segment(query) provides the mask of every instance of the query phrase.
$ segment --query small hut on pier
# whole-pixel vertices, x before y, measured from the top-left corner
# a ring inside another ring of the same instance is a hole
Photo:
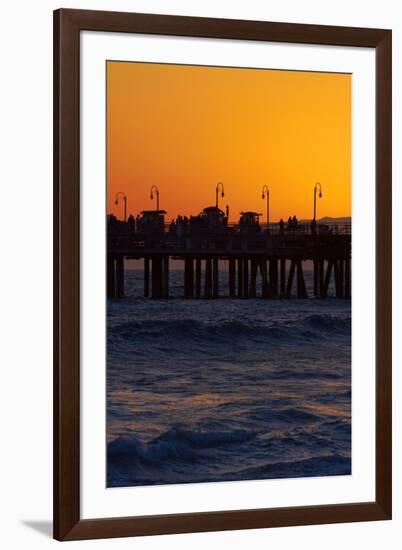
[[[146,241],[154,242],[163,239],[164,235],[164,230],[165,218],[166,210],[146,210],[140,212],[141,216],[139,220],[138,225],[137,231],[143,234]]]
[[[189,235],[192,243],[203,248],[207,247],[207,242],[216,246],[218,245],[219,239],[225,235],[227,231],[227,224],[228,218],[222,210],[215,206],[211,206],[203,209],[203,210],[199,215],[190,217],[189,224]]]
[[[199,216],[204,223],[209,227],[213,227],[226,226],[227,224],[227,218],[224,212],[219,208],[215,206],[211,206],[203,209],[202,213]]]
[[[259,223],[259,217],[263,214],[252,211],[246,211],[240,213],[239,226],[240,232],[254,233],[258,233],[261,231],[261,227]]]

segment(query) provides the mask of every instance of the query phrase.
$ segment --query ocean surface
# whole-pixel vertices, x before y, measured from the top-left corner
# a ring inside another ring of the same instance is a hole
[[[350,301],[333,298],[276,300],[250,299],[186,300],[179,298],[183,293],[183,272],[178,270],[170,273],[172,298],[167,300],[138,299],[143,285],[142,270],[126,270],[125,292],[131,297],[107,301],[107,487],[336,475],[351,474],[351,316]],[[220,287],[225,295],[228,274],[222,270]],[[312,273],[306,272],[306,283],[311,296]]]

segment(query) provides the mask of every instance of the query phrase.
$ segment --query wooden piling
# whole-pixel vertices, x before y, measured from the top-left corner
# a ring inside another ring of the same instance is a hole
[[[152,291],[152,298],[157,299],[161,299],[163,294],[162,289],[163,285],[162,276],[162,261],[160,257],[152,257],[152,271],[151,275]]]
[[[271,257],[268,261],[268,270],[269,286],[269,290],[271,296],[273,292],[273,266],[272,259]]]
[[[204,294],[205,298],[211,298],[212,282],[212,262],[211,258],[207,258],[206,260],[205,273],[204,290]]]
[[[235,261],[232,257],[229,260],[229,295],[230,297],[234,297],[236,292],[236,268]]]
[[[350,259],[346,259],[345,262],[345,282],[344,280],[345,288],[345,292],[344,294],[346,299],[348,299],[351,297],[351,293],[350,288],[351,290],[350,270],[350,263],[351,265]]]
[[[238,258],[237,262],[238,264],[238,297],[242,297],[243,295],[243,258]]]
[[[328,294],[328,291],[333,264],[334,264],[333,260],[328,260],[326,273],[321,295],[322,298],[326,298]]]
[[[192,298],[194,295],[194,265],[193,258],[187,257],[185,259],[185,263],[184,286],[184,294],[185,298]]]
[[[148,257],[145,257],[144,260],[144,297],[149,297],[150,289],[149,281],[150,273],[150,261]]]
[[[267,265],[267,261],[265,258],[260,261],[260,266],[262,285],[262,297],[265,298],[269,298],[270,294],[268,282]]]
[[[191,258],[189,258],[189,263],[188,265],[189,269],[189,273],[188,277],[189,281],[189,293],[190,297],[194,297],[194,260],[191,256]]]
[[[271,296],[277,296],[278,292],[278,262],[277,258],[271,258],[269,261],[269,278],[270,292]]]
[[[219,266],[218,257],[214,257],[212,262],[213,266],[213,298],[218,298],[219,292]]]
[[[113,256],[109,255],[108,254],[107,263],[107,297],[110,298],[115,298],[116,296],[116,289],[115,266],[115,260]]]
[[[195,294],[197,298],[200,298],[201,294],[201,259],[197,257],[196,261],[195,278]]]
[[[124,297],[124,256],[119,255],[116,259],[116,294],[118,298]]]
[[[256,285],[257,271],[258,263],[256,259],[252,258],[251,261],[251,266],[250,283],[249,294],[250,298],[255,298],[256,296]]]
[[[313,260],[314,274],[314,284],[313,282],[314,287],[313,294],[315,297],[319,296],[319,261],[316,259]]]
[[[259,266],[261,275],[261,296],[264,298],[270,298],[270,295],[268,283],[268,279],[267,262],[266,258],[262,258],[259,262]]]
[[[340,298],[344,298],[344,260],[342,259],[340,260],[339,261],[339,284]]]
[[[318,295],[322,297],[324,286],[324,260],[319,258],[318,263]]]
[[[286,259],[281,257],[280,262],[280,293],[281,297],[285,297],[286,287]]]
[[[343,298],[344,296],[344,262],[341,258],[341,260],[338,260],[334,261],[334,269],[335,281],[336,297],[339,298]]]
[[[340,297],[339,280],[339,263],[336,259],[333,263],[334,276],[335,288],[335,294],[338,299]]]
[[[302,265],[302,261],[299,259],[297,262],[297,298],[307,298],[307,291],[306,289],[304,277]]]
[[[292,289],[294,275],[296,264],[296,262],[293,258],[291,261],[288,277],[286,292],[286,298],[290,298]]]
[[[249,292],[249,287],[248,289],[249,281],[249,262],[248,258],[244,258],[243,261],[243,296],[244,298],[248,298]]]
[[[163,296],[164,298],[168,298],[169,294],[169,256],[164,256],[163,259],[163,266],[162,264],[163,272]]]

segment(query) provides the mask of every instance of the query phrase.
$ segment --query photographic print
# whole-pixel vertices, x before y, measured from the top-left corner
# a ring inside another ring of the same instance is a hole
[[[351,74],[339,73],[110,61],[106,62],[107,111],[107,328],[107,487],[118,487],[346,475],[351,474]]]

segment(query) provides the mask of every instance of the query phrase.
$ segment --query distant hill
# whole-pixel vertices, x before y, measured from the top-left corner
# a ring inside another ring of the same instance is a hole
[[[326,217],[321,218],[317,221],[324,223],[337,223],[346,224],[351,223],[351,217],[330,217],[328,216]]]
[[[350,224],[351,222],[351,217],[331,217],[327,216],[316,220],[318,221],[317,222],[317,223],[330,224]],[[310,223],[312,219],[303,219],[298,221],[303,224]]]

